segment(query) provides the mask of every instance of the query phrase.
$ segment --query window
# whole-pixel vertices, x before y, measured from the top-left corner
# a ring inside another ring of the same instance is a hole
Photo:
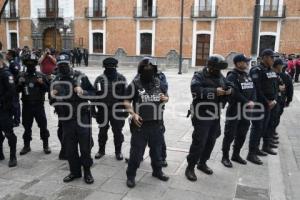
[[[16,17],[17,16],[16,11],[16,0],[11,0],[9,1],[10,11],[10,17]]]
[[[57,16],[58,12],[58,0],[46,0],[46,13],[47,17],[53,17]]]
[[[10,33],[10,44],[11,46],[10,47],[11,49],[18,48],[17,39],[17,33]]]
[[[103,53],[103,34],[101,33],[93,33],[93,52],[96,53]]]
[[[264,10],[267,11],[274,11],[278,10],[279,2],[279,0],[265,0],[264,3]]]
[[[144,17],[152,17],[153,4],[153,0],[143,0],[142,7],[142,13]]]
[[[212,4],[212,0],[199,0],[199,10],[202,11],[206,11],[211,10]]]
[[[150,33],[142,33],[140,39],[141,37],[140,41],[141,39],[140,46],[140,54],[149,55],[153,54],[152,53],[152,34]]]
[[[100,17],[102,16],[102,12],[103,8],[102,9],[103,4],[102,0],[93,0],[93,9],[94,17]]]

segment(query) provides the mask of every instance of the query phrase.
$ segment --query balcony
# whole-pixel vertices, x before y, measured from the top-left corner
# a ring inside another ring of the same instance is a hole
[[[2,19],[11,20],[18,20],[19,18],[19,14],[18,10],[11,11],[9,10],[5,10],[2,15]]]
[[[277,5],[265,5],[261,6],[261,18],[269,19],[276,18],[274,19],[279,18],[285,18],[286,16],[286,5],[281,6]]]
[[[54,10],[48,9],[38,9],[38,18],[41,20],[49,20],[49,19],[51,20],[56,18],[57,19],[63,19],[63,9],[59,8],[60,9],[52,9]]]
[[[105,8],[98,9],[92,8],[85,8],[85,17],[91,19],[102,19],[107,17],[107,11],[106,13],[107,9]]]
[[[142,7],[135,7],[134,10],[134,17],[137,18],[156,18],[158,17],[157,12],[157,7],[146,7],[148,8]]]
[[[191,16],[193,18],[217,18],[217,5],[213,10],[213,7],[211,6],[192,6],[192,7],[191,11],[192,9]]]

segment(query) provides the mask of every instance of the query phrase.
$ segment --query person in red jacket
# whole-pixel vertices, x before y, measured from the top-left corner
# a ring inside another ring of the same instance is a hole
[[[293,56],[291,55],[289,55],[287,64],[288,72],[292,79],[294,79],[295,71],[295,64],[293,58]]]
[[[299,82],[300,68],[300,55],[297,55],[297,57],[295,61],[295,74],[296,72],[295,77],[295,82]]]
[[[47,76],[51,75],[54,71],[54,70],[56,67],[56,59],[54,55],[52,54],[55,52],[51,53],[50,49],[46,48],[44,53],[39,60],[39,64],[41,68],[41,72],[47,75]]]

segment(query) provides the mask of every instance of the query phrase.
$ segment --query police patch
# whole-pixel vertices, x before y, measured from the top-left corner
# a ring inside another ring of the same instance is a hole
[[[14,82],[13,76],[9,76],[9,83],[11,84],[15,83]]]

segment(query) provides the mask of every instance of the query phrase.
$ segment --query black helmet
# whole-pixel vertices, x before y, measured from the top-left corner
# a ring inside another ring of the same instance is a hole
[[[211,56],[210,56],[207,63],[207,67],[210,68],[217,70],[222,70],[228,68],[228,63],[223,56],[216,54]]]
[[[38,63],[38,58],[35,53],[31,52],[27,51],[29,52],[26,52],[26,54],[23,54],[22,57],[23,64],[28,67],[29,66],[36,66]]]
[[[138,72],[140,75],[145,66],[150,65],[152,65],[155,71],[156,74],[157,72],[157,65],[156,61],[152,58],[148,57],[145,57],[139,62],[138,67]]]

